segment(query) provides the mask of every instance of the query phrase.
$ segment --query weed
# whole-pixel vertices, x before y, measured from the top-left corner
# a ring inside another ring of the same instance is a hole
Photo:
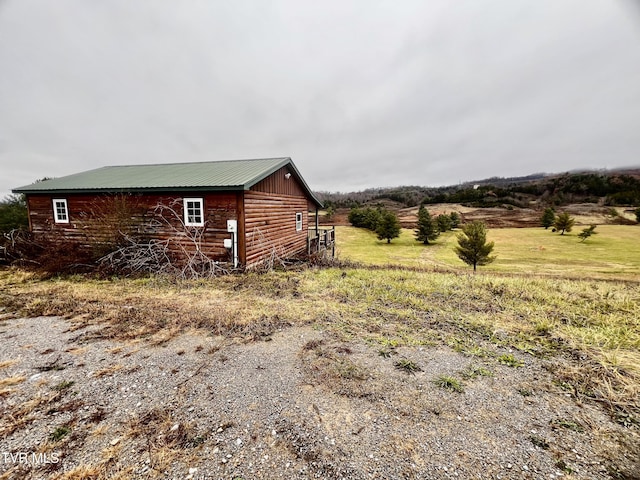
[[[381,349],[378,351],[378,355],[384,358],[389,358],[393,355],[397,354],[397,352],[395,350],[391,349]]]
[[[571,474],[574,470],[569,466],[562,460],[558,460],[555,464],[556,467],[560,470],[567,474]]]
[[[474,345],[472,347],[462,350],[462,353],[468,356],[472,356],[482,358],[488,358],[494,355],[490,350]]]
[[[52,387],[53,390],[59,391],[63,391],[68,389],[76,383],[73,381],[63,381],[58,384]]]
[[[65,412],[73,412],[77,411],[84,406],[83,402],[79,400],[73,400],[62,405],[53,407],[46,412],[47,415],[50,415]]]
[[[435,384],[440,387],[448,390],[454,392],[460,393],[464,392],[464,388],[460,381],[455,378],[451,376],[441,375],[434,380]]]
[[[403,371],[409,374],[413,374],[422,370],[414,361],[407,359],[400,359],[393,364],[398,369]]]
[[[99,423],[107,417],[107,411],[103,408],[99,406],[88,418],[87,420],[91,423]]]
[[[483,367],[470,365],[467,369],[460,373],[466,379],[471,379],[476,378],[479,376],[493,377],[493,372]]]
[[[549,321],[545,320],[541,320],[535,323],[535,331],[537,334],[542,336],[549,335],[551,331],[552,327],[552,325]]]
[[[631,413],[620,411],[615,413],[614,417],[617,423],[627,428],[629,428],[635,425],[639,425],[640,423],[637,416]]]
[[[529,438],[532,444],[537,447],[541,448],[545,450],[549,449],[549,443],[543,438],[535,435],[531,435]]]
[[[524,397],[527,397],[532,395],[533,394],[532,390],[531,390],[524,388],[519,388],[518,387],[517,392]]]
[[[584,427],[580,423],[568,420],[558,419],[549,422],[554,429],[559,427],[571,430],[580,433],[584,433]]]
[[[69,427],[65,426],[61,426],[57,428],[49,435],[49,439],[54,442],[58,442],[59,441],[70,433],[71,433],[71,429]]]
[[[321,340],[310,340],[303,345],[302,349],[307,351],[311,350],[315,350],[319,348],[324,342]]]
[[[503,354],[497,357],[497,361],[501,364],[506,365],[514,368],[521,367],[525,364],[524,363],[516,358],[511,354]]]
[[[37,370],[41,372],[56,371],[61,371],[65,369],[65,366],[58,363],[60,359],[56,359],[48,364],[40,367],[36,367]]]

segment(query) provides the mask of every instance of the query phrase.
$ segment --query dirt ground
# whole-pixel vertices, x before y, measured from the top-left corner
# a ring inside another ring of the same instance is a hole
[[[598,404],[581,402],[554,380],[552,372],[569,359],[543,360],[489,343],[482,347],[497,355],[464,355],[442,345],[382,349],[359,342],[344,342],[318,327],[290,327],[256,341],[218,337],[189,331],[167,342],[89,340],[91,328],[55,316],[26,319],[6,319],[0,323],[2,393],[0,397],[0,479],[91,478],[271,479],[276,478],[415,479],[547,479],[560,478],[583,479],[638,478],[637,435],[611,419]]]

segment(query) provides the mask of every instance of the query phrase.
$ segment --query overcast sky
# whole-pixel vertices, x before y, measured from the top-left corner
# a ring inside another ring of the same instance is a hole
[[[164,0],[0,0],[0,195],[44,176],[57,177],[106,165],[291,156],[313,190],[347,191],[379,186],[414,185],[437,186],[488,177],[640,165],[640,9],[638,0],[519,0],[262,1]]]

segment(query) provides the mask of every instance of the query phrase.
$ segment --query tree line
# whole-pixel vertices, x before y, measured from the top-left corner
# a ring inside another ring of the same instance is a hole
[[[488,207],[505,204],[520,207],[528,206],[531,200],[536,199],[543,204],[558,206],[576,202],[596,203],[604,198],[604,205],[640,205],[640,177],[620,172],[603,173],[590,172],[588,173],[570,173],[553,176],[535,175],[505,179],[496,177],[472,183],[442,187],[405,186],[389,188],[377,188],[347,193],[317,192],[318,198],[327,206],[331,205],[335,208],[346,208],[361,207],[367,203],[383,199],[390,199],[408,207],[424,204],[457,203],[478,207]]]

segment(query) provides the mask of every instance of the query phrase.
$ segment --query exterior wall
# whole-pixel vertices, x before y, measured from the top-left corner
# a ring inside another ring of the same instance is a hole
[[[306,251],[307,243],[308,227],[307,201],[305,196],[298,197],[250,191],[246,191],[244,199],[245,234],[246,255],[244,262],[246,266],[254,265],[274,254],[282,258],[291,257]],[[302,213],[302,231],[296,231],[296,213]]]
[[[242,197],[241,193],[232,192],[208,193],[190,192],[186,194],[151,194],[93,195],[64,194],[28,195],[29,216],[31,228],[35,238],[62,244],[74,243],[83,248],[94,248],[102,242],[108,242],[119,231],[124,231],[132,235],[148,239],[169,240],[169,248],[172,253],[179,254],[183,249],[194,251],[196,247],[194,239],[198,239],[202,252],[211,258],[222,261],[231,261],[231,252],[224,248],[223,240],[232,236],[227,231],[226,221],[230,219],[238,219],[238,199]],[[185,227],[182,223],[184,214],[182,201],[183,197],[204,199],[205,227]],[[69,223],[55,223],[52,202],[54,198],[67,199]],[[194,235],[184,234],[185,230]]]
[[[286,165],[253,186],[250,191],[252,191],[307,198],[304,190],[289,168]],[[285,176],[289,174],[289,179]]]

